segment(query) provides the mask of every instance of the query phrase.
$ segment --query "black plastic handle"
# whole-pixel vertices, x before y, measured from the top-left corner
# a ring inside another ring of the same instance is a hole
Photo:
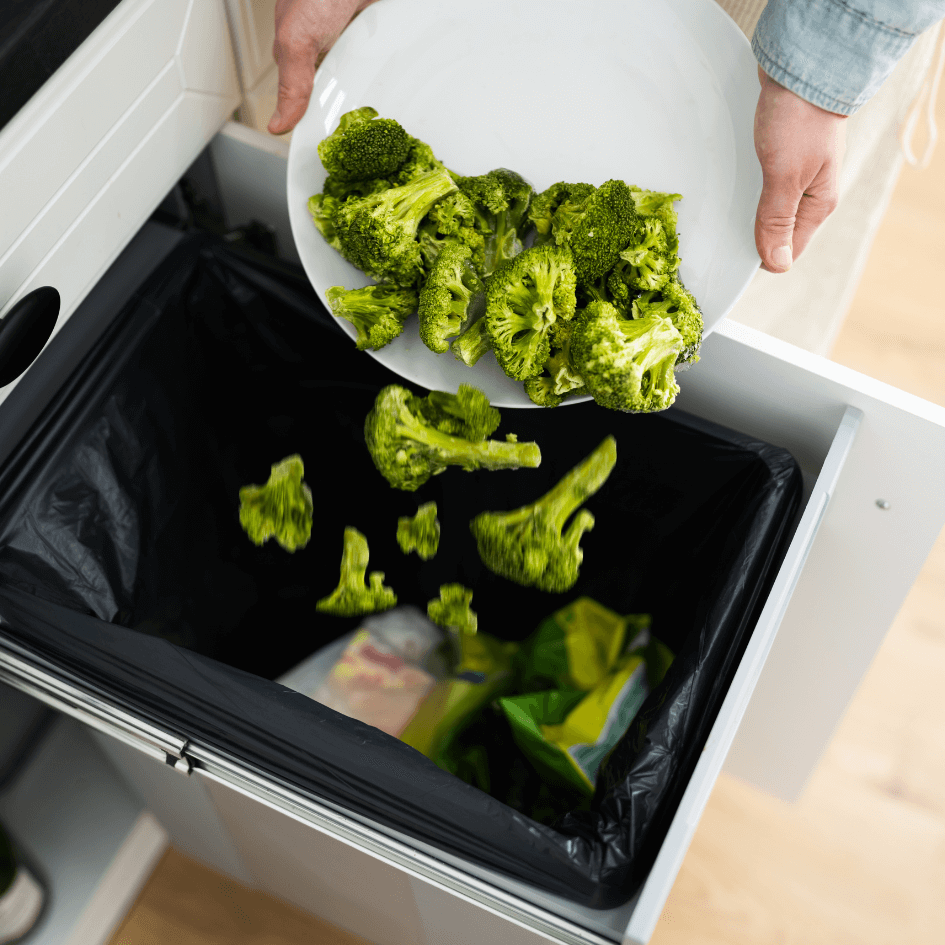
[[[60,306],[60,296],[57,290],[48,286],[35,289],[20,299],[0,321],[0,388],[13,382],[30,366],[39,354],[52,334],[59,316]]]

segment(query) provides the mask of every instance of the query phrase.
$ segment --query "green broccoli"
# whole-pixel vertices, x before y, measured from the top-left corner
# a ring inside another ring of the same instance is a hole
[[[456,465],[467,471],[483,468],[492,470],[539,466],[541,457],[537,444],[481,440],[475,442],[440,431],[425,418],[423,400],[399,385],[389,385],[381,391],[365,422],[365,441],[375,466],[393,487],[414,492],[433,475],[443,472],[449,465]]]
[[[471,252],[471,262],[479,274],[483,273],[485,265],[485,236],[478,226],[479,221],[475,207],[466,195],[458,190],[436,202],[419,227],[418,238],[424,263],[429,270],[443,246],[451,239],[455,239],[467,245]]]
[[[440,597],[429,601],[427,607],[428,616],[434,623],[443,628],[461,634],[477,634],[478,620],[476,613],[470,607],[473,591],[457,583],[440,585]]]
[[[654,314],[669,318],[682,336],[683,348],[678,357],[677,364],[692,364],[699,360],[698,351],[701,345],[703,330],[703,317],[694,297],[677,278],[668,282],[659,292],[646,292],[633,301],[631,310],[634,318],[639,318]]]
[[[337,178],[358,181],[385,177],[396,172],[406,162],[411,146],[411,140],[406,131],[393,119],[378,118],[378,112],[370,107],[362,107],[341,115],[338,128],[318,144],[318,154],[325,169]]]
[[[486,324],[498,362],[508,376],[521,380],[539,375],[550,354],[552,327],[558,319],[567,320],[573,317],[576,305],[575,278],[570,250],[546,244],[525,250],[494,273],[486,288]]]
[[[630,189],[635,208],[641,216],[658,218],[670,234],[675,234],[678,216],[673,204],[677,201],[682,199],[682,195],[645,190],[637,186],[630,185]]]
[[[246,486],[240,489],[240,523],[254,544],[259,545],[274,537],[279,545],[291,553],[304,546],[310,541],[313,518],[313,499],[309,487],[302,482],[304,467],[300,456],[292,455],[271,466],[271,474],[266,484]]]
[[[567,394],[583,393],[584,380],[571,363],[568,349],[553,350],[544,367],[544,373],[536,377],[528,379],[524,382],[525,392],[536,405],[546,407],[558,406]]]
[[[456,184],[443,168],[419,176],[407,184],[363,197],[351,197],[339,206],[332,220],[343,252],[349,260],[373,278],[408,286],[414,285],[422,273],[422,260],[416,234],[420,222],[437,200],[456,190]]]
[[[492,341],[487,329],[487,323],[485,317],[481,317],[466,328],[464,332],[452,342],[451,349],[455,358],[470,367],[476,364],[481,357],[492,348]]]
[[[460,334],[470,318],[470,309],[474,310],[478,299],[480,306],[484,299],[483,285],[476,272],[471,261],[472,252],[468,246],[451,238],[444,246],[431,267],[419,295],[419,331],[421,340],[431,350],[438,353],[447,352],[450,347],[450,339]]]
[[[422,560],[429,560],[437,554],[440,535],[440,524],[437,518],[437,505],[435,501],[420,505],[415,516],[398,518],[397,541],[405,555],[415,551]]]
[[[416,408],[421,418],[441,432],[475,442],[485,440],[493,434],[500,424],[501,416],[500,411],[492,406],[483,391],[464,383],[459,386],[456,394],[440,391],[432,391],[424,398],[417,398]]]
[[[404,321],[418,309],[418,298],[416,290],[384,283],[353,290],[347,290],[340,286],[330,288],[326,294],[330,307],[335,315],[348,321],[357,329],[356,348],[360,351],[367,349],[376,351],[388,344],[402,333]]]
[[[673,403],[679,389],[674,376],[674,364],[683,347],[683,338],[669,319],[656,315],[649,315],[636,319],[623,319],[613,305],[606,302],[593,302],[575,317],[571,339],[572,362],[583,378],[588,391],[601,406],[631,412],[652,412],[665,409]]]
[[[580,505],[601,488],[616,463],[616,440],[609,435],[586,459],[572,469],[548,492],[534,503],[509,512],[483,512],[471,521],[470,528],[476,539],[481,560],[493,572],[521,585],[559,593],[570,590],[577,581],[583,553],[579,543],[583,534],[594,526],[594,516],[584,508],[578,512],[565,532],[566,522]]]
[[[312,196],[308,202],[308,209],[315,225],[329,245],[341,254],[342,247],[333,223],[334,216],[341,204],[341,200],[326,193],[320,193]]]
[[[582,183],[573,184],[564,182],[559,182],[533,197],[528,210],[528,219],[535,229],[535,245],[554,241],[553,223],[555,215],[561,204],[570,198],[581,200],[594,191],[593,185]]]
[[[340,203],[351,197],[362,197],[387,190],[395,185],[387,178],[374,178],[358,181],[343,180],[329,173],[322,188],[324,195],[336,198]]]
[[[526,225],[526,216],[533,192],[532,186],[518,174],[505,168],[497,168],[483,175],[472,177],[455,176],[455,180],[463,194],[469,199],[474,211],[474,217],[471,223],[465,215],[463,219],[465,224],[482,234],[484,241],[484,254],[482,274],[487,277],[506,261],[518,255],[523,249],[522,239]]]
[[[661,222],[656,217],[640,218],[640,225],[636,227],[628,245],[619,255],[620,259],[608,280],[608,286],[615,295],[622,298],[622,294],[614,291],[614,279],[618,279],[630,288],[640,290],[654,290],[662,288],[673,276],[679,265],[679,258],[677,254],[678,241],[669,238]]]
[[[356,529],[349,527],[344,530],[344,543],[339,584],[333,592],[316,603],[316,611],[344,617],[357,616],[388,610],[397,604],[397,596],[393,590],[383,585],[384,573],[376,571],[367,576],[368,585],[365,584],[369,555],[367,539]]]
[[[630,188],[621,180],[609,180],[589,193],[579,193],[565,199],[555,212],[552,223],[556,244],[569,246],[573,256],[575,273],[578,281],[583,285],[604,277],[618,262],[621,252],[627,245],[639,218],[635,210]]]
[[[435,156],[430,146],[416,138],[410,137],[408,150],[406,158],[396,173],[391,176],[392,183],[398,186],[406,184],[425,174],[435,170],[445,170],[444,165]]]

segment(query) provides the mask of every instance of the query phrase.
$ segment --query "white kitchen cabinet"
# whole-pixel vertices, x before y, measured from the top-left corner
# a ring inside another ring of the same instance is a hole
[[[945,410],[734,323],[725,322],[705,341],[700,364],[684,376],[681,409],[790,449],[805,471],[805,503],[789,550],[657,859],[639,895],[618,910],[592,911],[509,879],[297,791],[182,732],[162,732],[108,704],[64,670],[0,637],[0,666],[5,680],[94,727],[96,742],[182,848],[200,859],[382,945],[506,942],[518,945],[543,942],[643,944],[652,932],[722,764],[731,771],[787,799],[800,792],[945,521]],[[0,133],[0,185],[16,196],[0,260],[0,305],[8,307],[33,287],[50,283],[63,294],[63,316],[69,316],[208,139],[230,225],[258,219],[286,233],[285,146],[244,127],[228,126],[213,136],[236,102],[234,70],[223,24],[223,1],[126,0],[29,105],[35,126],[18,119]],[[44,128],[90,108],[99,71],[124,80],[93,129],[53,155]],[[263,54],[238,42],[243,84],[262,78]],[[233,1],[229,16],[254,14],[267,5]],[[30,174],[43,185],[29,189]]]

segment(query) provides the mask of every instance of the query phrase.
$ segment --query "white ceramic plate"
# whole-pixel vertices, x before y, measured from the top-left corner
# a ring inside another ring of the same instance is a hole
[[[317,144],[336,127],[341,113],[366,104],[399,121],[409,133],[427,142],[447,167],[471,175],[506,166],[525,176],[539,191],[560,180],[600,183],[615,177],[651,190],[679,192],[680,275],[702,308],[708,332],[726,315],[758,269],[752,226],[762,182],[751,135],[759,82],[749,43],[734,22],[710,0],[383,0],[369,7],[348,28],[318,69],[310,106],[291,138],[287,184],[290,218],[298,252],[312,284],[323,298],[330,286],[361,287],[370,281],[326,244],[307,213],[307,199],[322,188],[325,174],[317,155]],[[456,390],[461,381],[475,383],[498,406],[533,406],[518,383],[506,377],[490,353],[471,369],[456,361],[451,353],[435,354],[421,344],[414,315],[396,341],[372,355],[403,377],[430,389]],[[353,338],[354,327],[338,320]]]

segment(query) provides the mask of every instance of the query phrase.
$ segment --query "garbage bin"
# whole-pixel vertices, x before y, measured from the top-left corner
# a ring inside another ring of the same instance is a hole
[[[800,469],[787,451],[674,410],[655,416],[623,415],[588,403],[547,410],[503,410],[500,431],[539,442],[543,459],[538,470],[468,473],[453,468],[412,494],[392,490],[376,470],[364,446],[363,421],[379,389],[400,379],[352,346],[321,305],[300,270],[197,233],[182,240],[135,291],[14,447],[0,469],[0,624],[5,635],[67,670],[129,715],[200,738],[278,779],[435,847],[594,909],[625,903],[648,873],[731,681],[790,537],[801,494]],[[312,652],[353,629],[355,621],[319,614],[313,605],[336,585],[343,529],[350,524],[368,536],[372,568],[382,569],[401,602],[424,606],[443,583],[457,581],[472,588],[481,631],[519,641],[561,605],[584,594],[620,613],[652,613],[654,633],[676,653],[675,661],[603,768],[591,805],[544,824],[447,774],[408,746],[272,681]],[[618,463],[606,485],[586,504],[598,521],[583,541],[585,556],[578,584],[567,594],[549,594],[515,586],[482,567],[467,522],[483,509],[509,509],[535,499],[610,433],[618,440]],[[291,556],[273,543],[256,548],[238,523],[238,488],[265,480],[271,463],[293,452],[302,455],[316,506],[312,541]],[[401,554],[395,540],[397,519],[436,499],[443,529],[440,552],[428,563]]]

